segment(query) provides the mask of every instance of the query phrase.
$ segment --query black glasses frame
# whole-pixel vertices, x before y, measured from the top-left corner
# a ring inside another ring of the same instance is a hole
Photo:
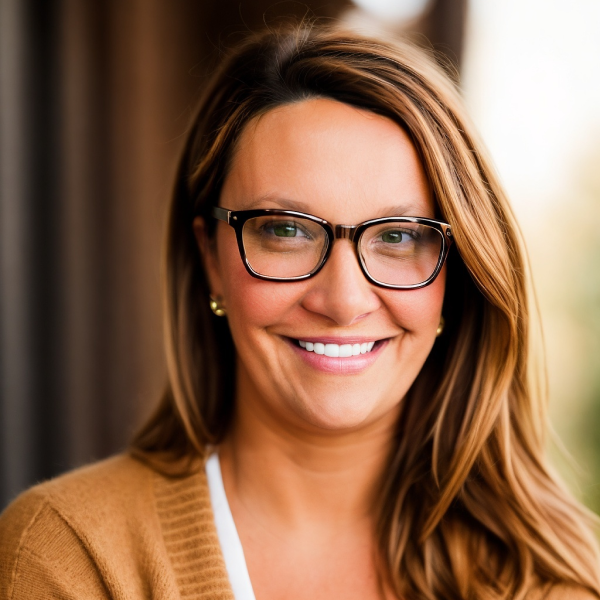
[[[213,207],[212,212],[213,217],[230,225],[235,231],[240,255],[248,273],[253,277],[264,280],[285,282],[305,280],[315,276],[323,267],[329,257],[335,239],[347,239],[354,244],[356,256],[362,271],[368,281],[377,286],[389,289],[416,289],[424,287],[432,283],[438,275],[447,257],[449,249],[453,241],[451,226],[444,222],[434,219],[407,216],[397,217],[387,217],[369,220],[356,225],[334,225],[325,220],[310,214],[287,210],[271,209],[261,209],[234,211],[220,207]],[[243,226],[250,219],[267,215],[298,217],[312,221],[321,225],[327,234],[328,240],[327,247],[320,262],[310,273],[301,276],[281,278],[263,275],[253,270],[247,258],[243,241]],[[442,237],[442,244],[439,257],[433,274],[424,282],[412,285],[393,285],[378,281],[370,275],[358,250],[358,244],[363,233],[369,226],[388,222],[402,222],[419,224],[428,226],[440,232]]]

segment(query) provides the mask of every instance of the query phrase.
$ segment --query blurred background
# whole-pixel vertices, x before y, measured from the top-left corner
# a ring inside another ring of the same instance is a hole
[[[247,31],[286,15],[312,15],[336,19],[365,32],[406,35],[435,51],[460,82],[473,118],[489,148],[517,213],[529,248],[546,340],[552,422],[573,461],[551,447],[555,463],[575,493],[597,512],[600,508],[600,2],[594,0],[502,0],[312,0],[304,2],[261,0],[0,0],[0,509],[30,484],[123,449],[134,430],[154,404],[165,380],[159,283],[160,244],[174,168],[189,120],[206,77],[224,50]]]

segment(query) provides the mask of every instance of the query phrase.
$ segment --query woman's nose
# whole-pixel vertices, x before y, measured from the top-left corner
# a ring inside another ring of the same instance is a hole
[[[302,304],[304,308],[312,312],[325,316],[339,326],[349,326],[364,316],[378,309],[381,303],[373,285],[368,282],[362,271],[353,244],[348,240],[340,239],[335,242],[328,260],[321,270],[312,280],[310,290],[304,297]]]

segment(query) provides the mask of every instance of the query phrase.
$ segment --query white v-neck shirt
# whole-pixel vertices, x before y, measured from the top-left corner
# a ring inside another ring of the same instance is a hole
[[[224,489],[218,453],[214,452],[208,459],[205,466],[210,496],[218,537],[235,600],[255,600],[255,597],[248,572],[243,550]]]

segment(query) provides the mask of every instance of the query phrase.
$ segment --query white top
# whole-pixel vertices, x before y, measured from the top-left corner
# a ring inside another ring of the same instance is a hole
[[[222,478],[218,453],[214,452],[206,462],[206,472],[211,502],[213,510],[218,537],[235,600],[255,600],[255,597],[248,572],[243,550],[226,496]]]

